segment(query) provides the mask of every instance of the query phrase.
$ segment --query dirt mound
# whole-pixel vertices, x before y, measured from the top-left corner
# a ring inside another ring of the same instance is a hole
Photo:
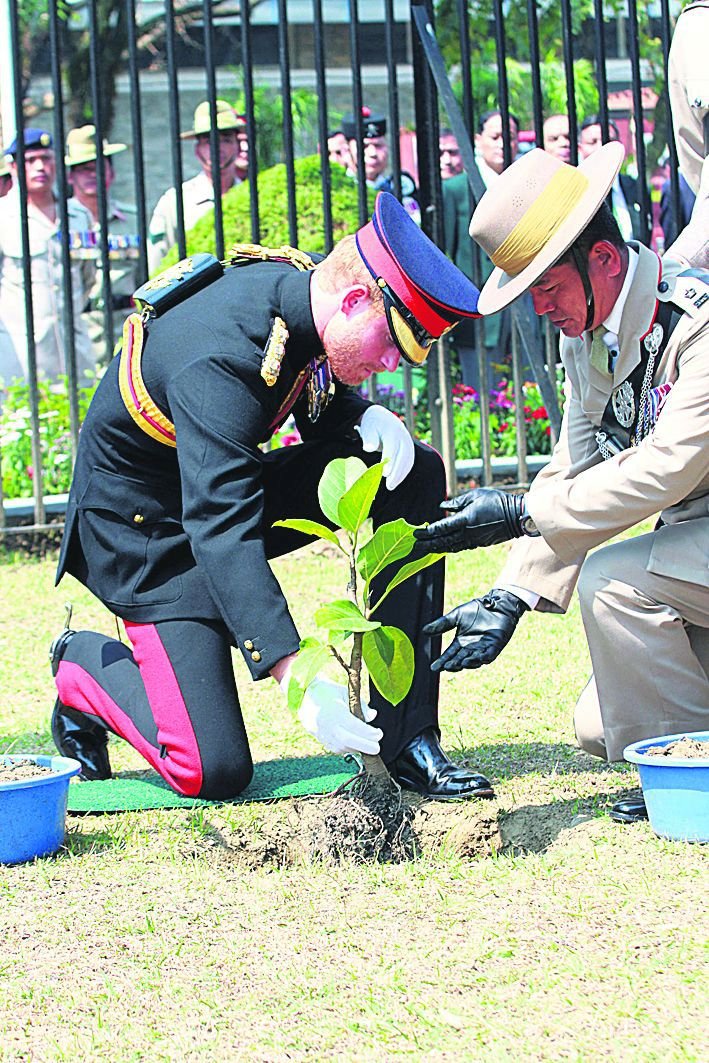
[[[288,866],[316,863],[327,865],[401,862],[447,850],[464,857],[489,856],[502,845],[497,819],[497,807],[494,802],[478,801],[447,803],[429,801],[399,792],[366,796],[345,792],[335,797],[309,798],[263,807],[256,818],[246,826],[231,827],[225,822],[214,822],[215,830],[211,841],[212,855],[216,849],[245,867]]]

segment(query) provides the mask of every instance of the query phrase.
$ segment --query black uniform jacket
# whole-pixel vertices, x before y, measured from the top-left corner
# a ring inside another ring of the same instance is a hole
[[[271,437],[274,423],[301,369],[323,350],[311,314],[309,294],[311,274],[282,263],[259,261],[225,271],[223,276],[148,324],[141,371],[151,398],[175,426],[176,447],[167,446],[145,434],[129,415],[119,391],[119,357],[113,360],[100,383],[82,427],[57,575],[70,572],[121,618],[138,622],[191,617],[223,620],[243,654],[254,678],[263,678],[278,659],[298,649],[299,638],[284,597],[268,562],[264,545],[262,472],[264,456],[258,445]],[[292,410],[303,439],[350,437],[368,402],[339,384],[335,396],[315,424],[309,423],[304,390]],[[289,332],[284,361],[276,385],[268,388],[260,373],[267,339],[276,314],[286,322]]]

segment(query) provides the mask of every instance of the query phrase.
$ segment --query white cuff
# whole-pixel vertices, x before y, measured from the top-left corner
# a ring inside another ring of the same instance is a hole
[[[513,594],[529,606],[530,610],[534,610],[540,601],[541,595],[528,589],[512,584],[507,584],[497,583],[496,586],[500,589],[505,590]]]

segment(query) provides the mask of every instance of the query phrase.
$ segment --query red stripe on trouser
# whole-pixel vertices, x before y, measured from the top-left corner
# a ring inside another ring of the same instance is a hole
[[[157,749],[144,738],[128,715],[106,692],[95,678],[79,665],[66,661],[60,663],[56,677],[57,690],[61,701],[72,708],[99,716],[111,729],[128,741],[175,790],[187,796],[195,796],[201,790],[203,778],[200,752],[188,712],[173,668],[155,626],[126,622],[125,627],[133,647],[133,655],[140,672],[157,729]],[[165,758],[160,758],[160,749],[163,745],[167,751]]]

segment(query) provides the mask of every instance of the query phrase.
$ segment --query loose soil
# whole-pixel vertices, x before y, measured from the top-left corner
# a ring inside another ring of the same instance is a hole
[[[297,799],[282,805],[262,807],[248,827],[234,827],[218,817],[212,818],[213,832],[206,846],[230,853],[231,859],[246,868],[299,866],[316,863],[327,866],[343,864],[399,863],[446,849],[462,857],[490,856],[502,848],[497,805],[492,801],[451,802],[436,802],[398,791],[391,794],[362,795],[347,792],[334,796]]]
[[[32,761],[20,760],[8,763],[0,763],[0,783],[6,783],[40,777],[47,774],[52,774],[52,770],[49,766],[40,765]]]
[[[664,746],[653,746],[646,750],[644,755],[655,757],[670,757],[694,760],[709,760],[709,742],[684,737]]]

